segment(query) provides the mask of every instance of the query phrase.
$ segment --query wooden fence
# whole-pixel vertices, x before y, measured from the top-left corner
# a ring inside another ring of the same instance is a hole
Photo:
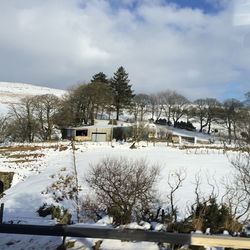
[[[64,241],[66,237],[82,237],[87,238],[108,239],[112,239],[128,241],[143,241],[156,242],[185,245],[198,246],[223,247],[242,249],[250,249],[250,238],[235,237],[227,236],[211,236],[199,234],[183,234],[175,233],[159,232],[142,230],[130,229],[115,229],[99,227],[91,227],[68,225],[57,225],[53,226],[37,225],[8,224],[7,224],[0,224],[0,233],[15,234],[22,234],[48,236],[63,236]]]

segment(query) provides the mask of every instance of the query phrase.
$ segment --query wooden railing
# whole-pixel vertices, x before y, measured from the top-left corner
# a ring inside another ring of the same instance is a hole
[[[109,239],[113,239],[127,241],[142,241],[157,242],[183,245],[200,246],[220,247],[224,247],[242,249],[250,249],[250,238],[235,237],[227,236],[211,236],[199,234],[185,234],[162,232],[148,231],[144,230],[128,229],[116,229],[100,227],[91,227],[68,225],[57,225],[53,226],[37,225],[9,224],[0,224],[0,233],[15,234],[22,234],[48,236],[63,236],[64,242],[66,237],[81,237],[86,238]]]

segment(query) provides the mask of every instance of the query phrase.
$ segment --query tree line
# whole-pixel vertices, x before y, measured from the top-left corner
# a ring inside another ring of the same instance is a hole
[[[81,83],[73,87],[60,99],[52,94],[23,98],[19,104],[10,105],[8,115],[0,118],[0,138],[2,142],[6,136],[15,141],[26,141],[31,142],[36,139],[43,140],[51,140],[53,136],[53,129],[70,126],[93,125],[96,118],[101,118],[113,119],[113,113],[118,121],[125,110],[127,116],[132,117],[132,122],[143,122],[149,119],[154,122],[159,124],[188,129],[194,129],[191,122],[195,122],[199,124],[198,131],[209,133],[216,132],[215,126],[223,127],[227,132],[228,141],[230,144],[233,140],[242,139],[250,143],[250,91],[245,94],[245,100],[241,101],[232,98],[221,102],[214,98],[200,98],[192,102],[183,95],[175,91],[169,90],[164,91],[154,94],[147,94],[143,93],[135,94],[130,83],[129,76],[125,69],[121,65],[110,79],[102,72],[95,74],[92,78],[89,83]]]
[[[111,112],[116,112],[116,120],[119,120],[120,115],[123,109],[127,109],[131,106],[131,102],[134,97],[133,90],[131,89],[132,85],[129,84],[128,74],[123,67],[119,67],[112,78],[108,79],[106,75],[102,72],[98,73],[94,75],[89,83],[83,83],[76,86],[72,88],[64,98],[61,113],[62,120],[60,125],[71,125],[78,126],[83,124],[87,124],[94,125],[94,119],[97,118],[98,114],[102,115],[105,113],[111,117]]]
[[[212,130],[214,126],[226,128],[229,145],[233,140],[244,139],[248,142],[250,142],[250,114],[249,109],[250,105],[250,92],[245,94],[246,99],[242,102],[234,98],[228,99],[222,102],[214,98],[200,98],[192,102],[190,101],[184,96],[174,91],[168,90],[155,94],[148,95],[144,94],[138,94],[133,99],[132,112],[135,121],[143,121],[146,115],[150,114],[152,120],[160,123],[182,128],[183,120],[187,121],[185,127],[186,128],[191,130],[195,128],[191,125],[191,121],[199,124],[198,131],[201,132],[205,131],[208,135],[212,132],[217,132],[216,129]],[[161,119],[163,117],[166,119]]]

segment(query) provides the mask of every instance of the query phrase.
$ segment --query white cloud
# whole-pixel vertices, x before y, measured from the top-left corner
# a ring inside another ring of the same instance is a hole
[[[103,71],[111,76],[118,66],[123,65],[129,73],[133,88],[138,92],[155,92],[167,89],[176,89],[191,98],[197,98],[203,96],[222,96],[224,92],[228,92],[229,83],[240,84],[242,93],[250,89],[248,80],[250,75],[248,71],[250,64],[249,50],[246,46],[246,32],[233,25],[233,12],[230,7],[217,14],[209,15],[197,10],[177,8],[173,5],[162,5],[160,1],[141,1],[137,8],[133,10],[125,8],[112,9],[108,0],[79,1],[56,0],[26,1],[10,0],[0,2],[1,13],[0,18],[0,80],[4,80],[42,83],[55,87],[68,87],[79,81],[88,81],[95,72]],[[126,5],[132,6],[134,1],[128,0],[123,0]]]
[[[250,26],[250,0],[237,0],[239,1],[234,1],[234,24],[237,26],[242,26],[246,25]]]

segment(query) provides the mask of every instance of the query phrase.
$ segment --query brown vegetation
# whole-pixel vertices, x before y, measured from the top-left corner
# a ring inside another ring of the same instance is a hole
[[[96,197],[95,201],[92,201],[92,205],[96,203],[100,208],[104,208],[109,215],[113,216],[115,224],[125,224],[131,222],[131,220],[141,220],[144,215],[150,211],[156,199],[156,193],[155,186],[159,173],[159,168],[156,166],[149,166],[149,164],[143,160],[130,160],[123,158],[106,158],[95,165],[91,165],[89,172],[86,179],[87,182],[90,187],[95,193]]]

